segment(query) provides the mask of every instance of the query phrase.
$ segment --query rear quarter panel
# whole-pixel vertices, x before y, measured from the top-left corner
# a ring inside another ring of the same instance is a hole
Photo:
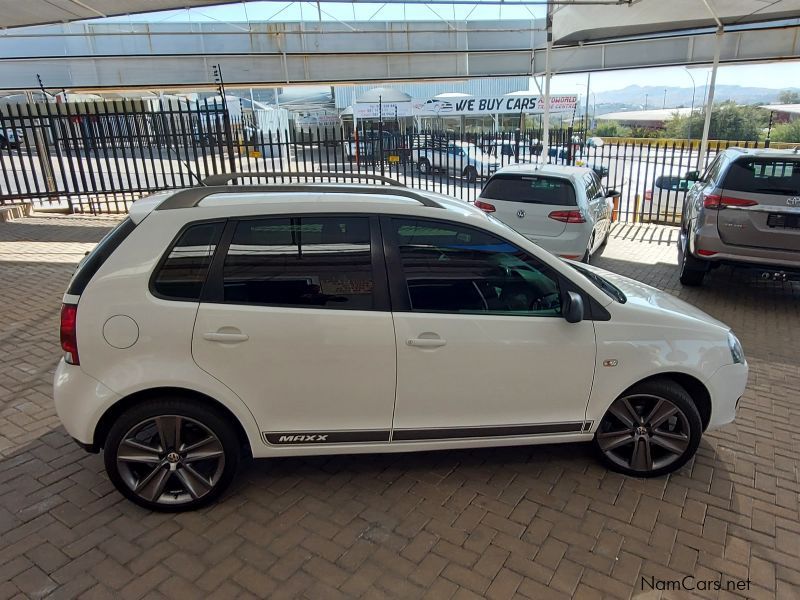
[[[182,302],[163,300],[152,295],[148,289],[149,278],[157,263],[189,216],[186,210],[154,211],[136,228],[95,274],[80,298],[77,319],[77,336],[82,370],[122,398],[134,393],[158,387],[177,387],[199,392],[219,401],[235,414],[252,441],[260,438],[253,416],[240,399],[230,389],[198,367],[192,358],[191,341],[198,304],[194,302]],[[104,324],[114,315],[125,315],[134,320],[138,328],[138,338],[132,346],[122,349],[111,346],[104,337]],[[110,396],[97,407],[97,420],[113,402]],[[204,215],[194,214],[195,218],[202,219]]]

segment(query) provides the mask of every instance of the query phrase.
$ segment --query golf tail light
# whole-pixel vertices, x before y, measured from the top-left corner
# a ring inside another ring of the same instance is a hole
[[[547,216],[552,219],[566,223],[586,223],[585,219],[582,213],[576,210],[572,210],[568,211],[553,211]]]
[[[61,309],[60,330],[60,336],[61,346],[65,354],[65,359],[68,364],[79,365],[79,361],[76,330],[77,320],[77,305],[71,304],[63,304]]]
[[[475,206],[485,212],[490,213],[497,211],[493,204],[479,200],[475,200]]]

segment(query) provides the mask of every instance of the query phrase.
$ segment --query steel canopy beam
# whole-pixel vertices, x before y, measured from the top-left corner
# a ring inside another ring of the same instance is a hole
[[[655,67],[709,65],[714,62],[716,38],[715,32],[694,34],[555,47],[551,52],[550,63],[552,71],[559,74]],[[719,64],[791,60],[800,60],[800,26],[785,26],[734,31],[726,30],[720,49]],[[534,52],[534,75],[542,75],[545,70],[545,50],[537,48]]]

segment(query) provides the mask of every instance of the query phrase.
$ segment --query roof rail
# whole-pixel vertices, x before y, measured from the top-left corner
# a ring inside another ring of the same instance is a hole
[[[260,186],[244,185],[214,186],[197,187],[180,190],[167,198],[158,205],[155,210],[165,210],[196,207],[204,198],[218,194],[261,193],[291,192],[328,192],[358,195],[380,194],[407,198],[415,200],[426,207],[443,208],[438,202],[423,193],[403,187],[388,186],[384,187],[360,187],[330,184],[273,184]]]
[[[236,179],[269,178],[285,178],[290,177],[309,179],[328,179],[378,182],[384,185],[405,188],[406,186],[399,181],[382,175],[372,174],[333,172],[303,172],[281,171],[274,172],[268,171],[258,171],[254,172],[248,172],[211,175],[202,180],[202,185],[209,186],[216,186],[225,185]]]

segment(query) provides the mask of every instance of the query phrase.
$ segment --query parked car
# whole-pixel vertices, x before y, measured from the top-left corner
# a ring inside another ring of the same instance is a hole
[[[16,128],[6,128],[1,130],[0,131],[0,149],[16,149],[20,147],[24,139],[24,133],[22,129]]]
[[[594,136],[587,138],[586,142],[586,146],[590,148],[599,148],[604,146],[605,144],[603,139],[599,137]]]
[[[506,164],[516,162],[518,157],[519,162],[532,162],[541,154],[542,148],[542,144],[537,140],[521,140],[518,145],[513,139],[490,139],[484,141],[481,145],[483,152],[496,158]]]
[[[412,151],[412,155],[421,174],[426,175],[435,170],[441,171],[451,175],[463,177],[469,182],[475,182],[478,178],[487,177],[496,171],[500,164],[497,158],[483,153],[479,147],[470,142],[456,141],[443,142],[437,139],[433,139],[432,144],[417,148]]]
[[[651,186],[644,191],[641,212],[642,221],[665,224],[675,225],[680,224],[685,195],[697,178],[697,172],[686,172],[685,168],[676,167],[671,169],[667,166],[662,173],[656,175]]]
[[[730,148],[720,153],[686,195],[678,244],[679,254],[680,281],[685,285],[700,285],[708,270],[724,264],[755,269],[762,277],[783,280],[800,278],[800,156],[797,150],[748,149]]]
[[[374,131],[369,131],[359,136],[357,145],[355,136],[351,134],[345,148],[348,159],[355,160],[358,147],[358,156],[361,159],[376,160],[380,157],[381,149],[386,160],[390,156],[397,156],[399,160],[404,162],[410,157],[410,151],[407,146],[406,141],[404,137],[390,132],[383,131],[383,148],[380,143],[381,137],[380,132]]]
[[[55,372],[54,395],[57,412],[67,432],[89,451],[101,451],[110,480],[125,497],[149,509],[172,511],[193,509],[216,500],[233,478],[242,459],[342,453],[351,454],[589,441],[608,468],[641,478],[674,472],[694,455],[704,431],[732,422],[749,373],[740,344],[729,328],[688,304],[646,285],[597,269],[561,260],[468,203],[441,195],[391,186],[300,184],[253,187],[208,186],[156,194],[133,204],[129,215],[82,262],[69,283],[61,313],[62,358]]]
[[[559,256],[588,263],[592,255],[605,245],[609,236],[613,203],[612,198],[618,192],[606,190],[595,173],[590,168],[556,165],[511,165],[500,170],[488,181],[474,204],[519,232],[528,239]]]

